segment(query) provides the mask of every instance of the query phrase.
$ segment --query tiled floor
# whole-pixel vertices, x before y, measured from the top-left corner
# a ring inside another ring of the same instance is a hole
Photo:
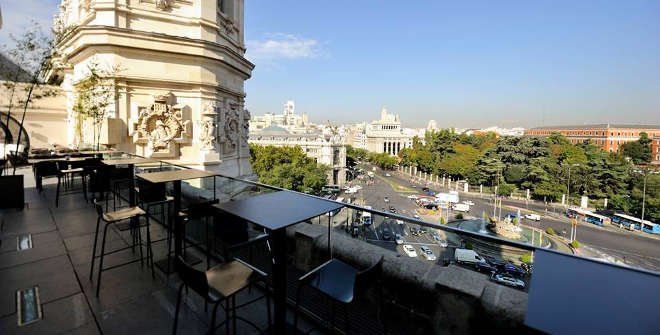
[[[96,221],[96,214],[92,206],[84,201],[82,193],[62,196],[58,209],[54,205],[54,185],[46,185],[45,191],[39,195],[34,188],[26,188],[26,201],[28,205],[23,211],[5,210],[0,212],[0,320],[0,334],[160,334],[171,333],[176,295],[177,277],[172,275],[169,280],[157,269],[156,279],[152,278],[150,269],[138,262],[103,273],[102,285],[99,298],[95,297],[96,282],[90,280],[89,271],[92,245]],[[205,312],[202,300],[191,291],[180,313],[179,334],[203,334],[210,319],[210,312]],[[43,313],[43,320],[21,327],[17,326],[16,291],[38,285]],[[262,301],[241,309],[238,313],[255,322],[261,327],[266,327],[266,304]],[[129,232],[112,232],[107,243],[107,249],[127,246],[130,239]],[[16,251],[17,237],[21,234],[32,234],[33,245],[31,249]],[[106,258],[106,265],[135,258],[129,249]],[[152,238],[157,239],[164,237],[164,230],[158,225],[152,225]],[[156,243],[155,258],[160,260],[165,252],[165,242]],[[260,292],[256,289],[251,292],[240,293],[237,304]],[[249,334],[255,331],[239,322],[239,333]],[[219,311],[217,319],[221,323],[225,314]],[[223,333],[225,329],[219,329],[217,333]]]

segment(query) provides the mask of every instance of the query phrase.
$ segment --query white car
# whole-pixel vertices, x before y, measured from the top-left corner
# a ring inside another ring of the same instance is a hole
[[[389,203],[389,201],[390,201],[388,197],[384,197],[384,201],[385,203]]]
[[[414,217],[416,219],[420,219],[420,216],[418,214],[414,214],[413,218]]]
[[[491,276],[491,279],[499,283],[509,286],[520,288],[525,288],[525,282],[519,279],[503,274],[495,274]]]
[[[448,244],[446,240],[442,240],[442,239],[438,241],[439,245],[444,248],[447,248],[448,246]]]
[[[395,241],[397,245],[400,245],[404,243],[403,237],[402,237],[400,233],[399,235],[398,232],[395,236]]]
[[[388,173],[385,174],[386,177],[390,177],[391,175]]]
[[[536,214],[526,214],[524,217],[529,220],[536,221],[540,221],[541,219],[540,215]]]
[[[421,245],[420,250],[425,258],[430,261],[434,261],[437,259],[433,252],[432,251],[428,246],[422,246]]]
[[[419,198],[419,196],[414,194],[409,195],[407,198],[413,200],[415,200]]]
[[[414,248],[410,245],[407,244],[402,247],[407,256],[414,258],[417,257],[417,254]]]
[[[396,222],[397,224],[402,225],[404,224],[404,221],[399,219],[397,219]]]
[[[464,202],[463,200],[463,203],[470,206],[474,206],[475,204],[474,202],[469,200],[465,200]]]

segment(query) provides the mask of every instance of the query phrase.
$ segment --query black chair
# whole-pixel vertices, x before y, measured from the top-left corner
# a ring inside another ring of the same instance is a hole
[[[98,204],[96,200],[93,201],[98,215],[96,227],[94,244],[91,257],[90,278],[92,281],[95,262],[95,258],[100,258],[99,263],[96,292],[98,298],[100,289],[102,276],[102,272],[139,261],[144,265],[144,260],[142,248],[145,244],[142,240],[141,232],[141,228],[146,228],[146,233],[147,265],[151,264],[152,278],[155,278],[153,266],[153,253],[151,249],[151,238],[149,228],[149,220],[147,215],[145,222],[141,223],[139,218],[146,214],[142,209],[136,206],[121,209],[117,211],[104,213],[102,205]],[[107,233],[110,226],[116,226],[118,230],[122,231],[123,229],[119,228],[118,223],[127,219],[130,223],[127,229],[135,230],[135,235],[139,239],[134,239],[132,245],[107,252],[105,250]],[[138,243],[140,250],[140,258],[105,268],[103,266],[105,256],[135,247]],[[96,254],[99,230],[101,221],[105,223],[101,245],[101,251],[99,255]]]
[[[378,292],[377,291],[379,309],[378,314],[385,330],[383,314],[382,269],[384,259],[382,255],[378,262],[363,271],[358,270],[338,259],[332,259],[328,261],[299,278],[298,283],[294,320],[294,329],[297,329],[298,315],[300,312],[300,305],[302,288],[308,286],[320,292],[331,300],[331,306],[330,329],[333,333],[335,329],[334,320],[335,303],[340,303],[344,312],[345,324],[345,334],[350,334],[350,328],[349,309],[352,302],[358,297],[363,295],[373,285],[377,286]]]
[[[182,281],[178,291],[172,335],[176,335],[182,294],[184,287],[192,289],[204,299],[205,305],[209,303],[213,304],[211,323],[209,327],[209,334],[214,334],[216,329],[224,324],[226,328],[226,333],[230,334],[231,329],[235,335],[237,319],[245,322],[257,330],[262,331],[254,323],[244,318],[237,316],[236,310],[255,302],[265,297],[267,306],[268,325],[271,326],[270,300],[268,294],[236,306],[236,295],[252,283],[258,281],[265,282],[266,274],[239,259],[219,264],[206,271],[197,270],[185,262],[182,257],[177,257],[175,262],[177,271]],[[226,320],[216,326],[216,320],[217,308],[222,305],[225,312]]]
[[[93,195],[93,199],[100,199],[105,200],[105,206],[107,211],[108,209],[109,194],[112,192],[112,186],[110,176],[111,167],[100,164],[94,168],[90,167],[86,167],[89,180],[89,190]],[[98,192],[98,198],[95,196]]]
[[[111,191],[113,195],[113,210],[117,210],[117,200],[119,200],[120,206],[118,207],[122,207],[121,205],[122,199],[126,201],[129,206],[127,199],[122,196],[122,188],[130,191],[129,189],[131,182],[131,166],[122,167],[120,166],[111,166],[108,171],[110,182],[111,187]]]
[[[39,192],[43,192],[43,178],[48,177],[56,177],[58,174],[58,167],[56,161],[43,161],[33,164],[33,171],[35,178],[36,183],[36,187]]]
[[[214,232],[212,244],[217,252],[225,259],[228,259],[229,254],[237,250],[247,248],[248,252],[248,262],[253,263],[253,246],[261,242],[267,242],[269,235],[263,230],[256,230],[250,229],[248,222],[223,211],[218,210],[214,208],[213,221]]]

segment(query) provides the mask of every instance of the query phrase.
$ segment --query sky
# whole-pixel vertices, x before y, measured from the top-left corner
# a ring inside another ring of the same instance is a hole
[[[379,117],[381,107],[386,106],[390,112],[399,114],[404,126],[421,127],[434,118],[441,127],[534,126],[563,124],[618,123],[660,124],[660,1],[439,1],[336,0],[332,1],[247,0],[245,6],[247,58],[257,65],[246,85],[246,105],[254,116],[268,112],[279,113],[286,100],[295,100],[298,113],[306,112],[314,122],[349,122],[370,121]],[[6,43],[8,31],[20,31],[20,26],[35,16],[37,21],[49,23],[60,0],[0,0],[4,21],[0,36],[0,43]]]

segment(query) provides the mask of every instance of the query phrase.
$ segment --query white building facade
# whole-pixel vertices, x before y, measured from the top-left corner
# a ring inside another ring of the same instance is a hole
[[[378,153],[387,153],[391,155],[396,156],[401,149],[412,147],[412,140],[414,136],[407,132],[401,127],[401,123],[398,115],[388,113],[386,108],[381,109],[381,116],[380,120],[376,120],[367,125],[365,130],[366,144],[366,150]]]
[[[342,186],[346,183],[346,150],[341,137],[320,131],[314,131],[306,133],[294,133],[280,126],[272,125],[261,130],[250,132],[249,143],[264,146],[289,147],[299,146],[307,156],[315,159],[318,163],[330,167],[328,174],[328,184]]]

